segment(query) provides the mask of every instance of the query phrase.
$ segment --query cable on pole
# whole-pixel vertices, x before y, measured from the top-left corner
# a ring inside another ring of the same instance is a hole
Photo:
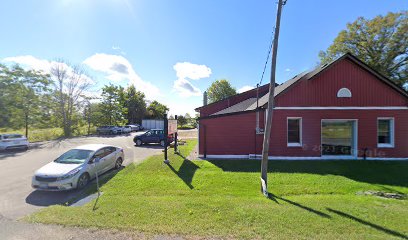
[[[272,32],[269,46],[266,60],[264,66],[263,70],[259,84],[259,86],[261,85],[263,80],[266,69],[270,56],[273,44],[274,33],[275,27]]]

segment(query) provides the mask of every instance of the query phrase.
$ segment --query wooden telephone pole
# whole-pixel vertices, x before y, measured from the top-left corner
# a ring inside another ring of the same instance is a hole
[[[268,163],[269,147],[269,143],[271,132],[272,121],[274,104],[275,82],[276,82],[275,78],[276,66],[276,59],[278,46],[278,42],[280,23],[281,16],[282,6],[286,4],[286,0],[279,0],[278,4],[276,20],[276,25],[274,35],[272,54],[271,73],[270,79],[269,94],[268,108],[266,114],[267,118],[266,119],[266,124],[264,134],[263,147],[261,165],[261,180],[262,192],[267,198],[268,196],[267,181]]]

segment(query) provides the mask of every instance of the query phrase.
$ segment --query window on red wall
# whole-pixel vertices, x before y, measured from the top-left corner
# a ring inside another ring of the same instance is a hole
[[[290,146],[301,146],[302,144],[302,119],[300,118],[288,118],[287,121],[287,145]]]
[[[379,118],[377,124],[378,145],[378,147],[393,147],[394,145],[394,122],[392,118]]]

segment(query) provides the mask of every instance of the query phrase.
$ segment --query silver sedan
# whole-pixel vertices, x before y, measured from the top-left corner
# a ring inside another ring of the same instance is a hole
[[[47,164],[36,171],[32,179],[32,187],[39,190],[52,191],[57,191],[68,190],[77,188],[82,189],[88,184],[90,180],[101,174],[114,168],[118,169],[121,167],[124,160],[124,153],[122,148],[103,144],[89,144],[74,148],[63,154],[54,161]]]

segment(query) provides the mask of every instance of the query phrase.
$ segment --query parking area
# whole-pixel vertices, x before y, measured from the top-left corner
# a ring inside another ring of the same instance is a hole
[[[31,144],[29,151],[14,151],[0,152],[0,183],[0,216],[9,219],[18,219],[39,209],[39,208],[57,204],[64,204],[71,199],[80,195],[80,191],[54,192],[44,192],[31,189],[31,179],[35,171],[47,163],[52,161],[60,155],[70,149],[80,145],[94,143],[100,143],[112,145],[124,148],[125,160],[123,165],[126,166],[133,162],[138,162],[152,155],[160,154],[162,150],[158,145],[149,145],[138,147],[134,147],[133,138],[136,134],[142,134],[142,132],[128,134],[84,137],[82,137]]]

